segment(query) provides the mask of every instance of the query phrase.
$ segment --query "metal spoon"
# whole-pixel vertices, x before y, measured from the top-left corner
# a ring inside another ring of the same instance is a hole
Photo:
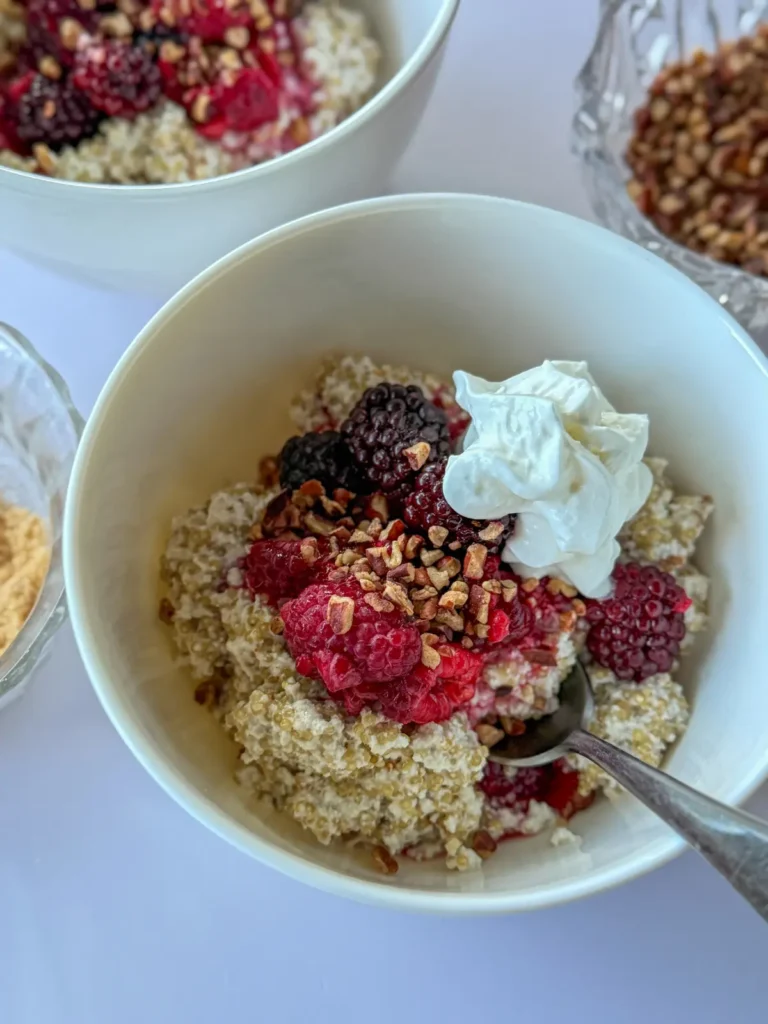
[[[529,767],[547,764],[571,752],[581,754],[599,766],[670,826],[713,865],[764,919],[768,922],[768,825],[751,815],[725,805],[694,790],[610,743],[586,731],[582,726],[590,719],[594,704],[588,677],[582,666],[578,663],[562,685],[560,692],[560,706],[553,714],[533,724],[530,729],[520,736],[507,736],[490,750],[490,760],[515,767]]]

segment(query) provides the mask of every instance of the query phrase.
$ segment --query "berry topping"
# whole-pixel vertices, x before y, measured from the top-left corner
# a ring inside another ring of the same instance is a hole
[[[197,89],[191,89],[184,94],[183,101],[200,133],[211,139],[218,139],[228,130],[239,132],[249,132],[277,119],[279,112],[279,93],[274,83],[261,68],[245,68],[221,77],[215,84]]]
[[[588,650],[599,664],[612,670],[619,679],[640,682],[653,675],[671,670],[686,632],[684,613],[692,603],[672,576],[654,567],[631,564],[616,566],[613,575],[615,586],[613,596],[603,601],[593,600],[587,601],[587,617],[590,627],[587,642]]]
[[[482,657],[455,644],[443,644],[434,648],[439,660],[438,667],[431,669],[420,663],[406,678],[396,680],[381,688],[377,694],[383,714],[396,721],[406,724],[423,724],[442,721],[448,718],[460,707],[472,698],[482,666]]]
[[[464,546],[474,543],[484,543],[489,550],[495,550],[502,545],[511,531],[510,516],[496,521],[473,521],[458,514],[446,501],[443,492],[443,481],[447,459],[442,459],[425,466],[416,479],[414,489],[405,499],[403,517],[408,524],[426,535],[432,526],[448,531],[444,543],[456,541]]]
[[[92,44],[77,53],[72,82],[87,95],[94,107],[113,117],[121,116],[129,119],[150,108],[159,98],[161,91],[161,74],[148,50],[123,42],[111,40]]]
[[[331,695],[349,687],[390,681],[407,675],[419,662],[421,655],[421,636],[415,625],[407,622],[403,613],[391,604],[382,610],[382,601],[370,602],[367,598],[379,596],[366,594],[356,582],[330,583],[310,585],[296,599],[286,602],[281,612],[285,627],[284,636],[288,648],[302,674],[322,679]]]
[[[187,34],[198,36],[207,42],[224,42],[229,30],[254,26],[254,17],[249,0],[152,0],[151,8],[161,24],[176,26]]]
[[[78,4],[76,0],[27,0],[27,42],[35,61],[52,56],[65,66],[71,66],[75,57],[76,40],[79,33],[92,30],[96,23],[98,7],[104,7],[104,3],[95,3],[92,10],[86,10]]]
[[[44,143],[54,150],[68,144],[73,144],[94,134],[102,116],[91,104],[87,96],[75,88],[66,80],[55,81],[37,73],[33,78],[29,87],[19,100],[17,107],[17,137],[26,144]]]
[[[348,448],[344,445],[338,432],[329,430],[318,433],[310,433],[289,439],[280,453],[280,482],[283,487],[295,490],[308,480],[318,480],[330,492],[340,487],[355,493],[365,489],[364,478],[352,461]]]
[[[489,761],[486,765],[479,787],[487,797],[491,809],[509,809],[525,815],[532,800],[547,804],[562,818],[569,819],[573,814],[589,805],[593,799],[592,795],[585,797],[578,795],[579,773],[573,770],[563,761],[557,761],[550,765],[530,768],[511,768]],[[519,835],[515,830],[506,836]]]
[[[422,467],[448,455],[450,451],[450,438],[445,414],[426,398],[419,387],[382,383],[367,390],[342,426],[341,432],[358,465],[365,470],[378,489],[386,493],[404,497]]]
[[[325,564],[323,559],[327,551],[327,542],[312,538],[300,540],[258,540],[251,547],[243,562],[242,568],[245,584],[253,594],[261,594],[275,604],[281,599],[291,598],[296,596],[315,579]]]

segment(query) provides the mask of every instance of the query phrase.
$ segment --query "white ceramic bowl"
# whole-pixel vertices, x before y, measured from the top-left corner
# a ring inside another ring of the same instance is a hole
[[[165,298],[216,259],[256,235],[289,220],[335,204],[384,193],[392,171],[415,131],[434,85],[442,50],[460,0],[345,0],[351,6],[366,11],[384,53],[379,90],[365,106],[331,132],[285,156],[236,173],[204,181],[166,185],[122,186],[76,183],[0,168],[0,244],[31,260],[76,277],[116,289],[146,291]]]
[[[342,850],[322,847],[281,817],[252,808],[232,777],[233,750],[215,723],[192,702],[189,679],[175,668],[166,632],[157,619],[157,566],[171,516],[229,482],[253,476],[259,455],[276,450],[289,432],[285,404],[324,351],[340,347],[447,373],[459,366],[497,380],[550,357],[586,359],[617,407],[651,414],[653,451],[669,458],[679,486],[713,494],[718,507],[700,550],[700,562],[713,578],[713,625],[683,670],[694,705],[690,729],[667,763],[671,773],[727,802],[739,801],[757,786],[768,770],[768,688],[764,683],[768,520],[768,379],[765,359],[735,322],[700,289],[656,257],[603,229],[556,212],[504,200],[466,196],[389,197],[324,212],[272,232],[224,258],[185,288],[146,327],[114,371],[86,428],[73,473],[65,525],[65,569],[73,626],[94,687],[118,730],[147,770],[192,815],[247,853],[301,880],[335,892],[390,906],[449,912],[497,912],[542,907],[598,891],[631,878],[679,853],[681,842],[629,797],[614,807],[602,799],[573,822],[584,845],[552,848],[544,837],[506,844],[480,871],[456,875],[437,865],[404,865],[396,876],[385,879]]]

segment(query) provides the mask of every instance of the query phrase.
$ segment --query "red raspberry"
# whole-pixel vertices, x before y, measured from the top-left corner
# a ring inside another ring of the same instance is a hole
[[[482,543],[478,533],[489,525],[488,521],[471,520],[458,514],[446,501],[443,492],[443,480],[447,462],[447,458],[425,466],[416,479],[413,489],[404,500],[403,516],[410,526],[426,535],[430,527],[442,527],[450,532],[445,544],[456,540],[463,546],[475,543]],[[485,543],[489,550],[494,550],[502,545],[511,531],[515,517],[506,516],[499,520],[504,529],[494,541]]]
[[[279,92],[273,82],[261,68],[245,68],[233,73],[232,84],[225,84],[221,79],[213,85],[187,90],[183,97],[183,103],[190,112],[196,111],[199,106],[199,99],[202,95],[206,100],[204,121],[197,124],[197,129],[205,138],[220,139],[226,131],[249,132],[276,120],[279,115]]]
[[[316,578],[325,566],[324,556],[328,547],[327,542],[312,539],[302,540],[281,540],[267,539],[254,542],[244,560],[242,568],[245,584],[253,594],[261,594],[275,604],[281,599],[294,598]]]
[[[507,769],[503,765],[490,761],[486,765],[483,777],[479,784],[481,789],[495,806],[502,806],[526,811],[531,800],[542,800],[547,784],[547,767]]]
[[[236,0],[230,6],[227,0],[160,0],[152,0],[151,7],[161,23],[172,24],[188,35],[197,36],[208,42],[222,42],[228,29],[240,27],[254,27],[254,19],[248,0]]]
[[[382,713],[396,721],[403,723],[423,724],[442,721],[448,718],[461,706],[472,698],[482,666],[482,658],[478,654],[468,651],[456,644],[444,644],[436,648],[441,658],[440,666],[432,671],[420,663],[407,678],[397,680],[389,684],[378,695]]]
[[[561,760],[541,767],[510,769],[491,761],[487,762],[479,787],[485,794],[492,808],[508,808],[525,815],[532,800],[547,804],[562,818],[568,819],[579,810],[589,806],[593,797],[582,797],[578,795],[579,773],[570,769],[566,762]],[[520,834],[512,831],[507,837]]]
[[[162,81],[160,72],[151,54],[146,50],[121,41],[109,40],[91,44],[77,53],[72,79],[73,84],[86,93],[94,107],[112,117],[118,116],[130,119],[154,105],[160,96]]]
[[[421,637],[415,625],[407,622],[401,611],[376,611],[365,599],[365,594],[356,582],[314,584],[308,587],[296,598],[283,605],[281,613],[285,626],[284,637],[288,648],[302,673],[322,680],[331,694],[354,685],[388,682],[407,675],[418,664],[421,654]],[[335,633],[329,618],[331,614],[329,604],[332,597],[349,598],[354,602],[351,627],[345,632]]]
[[[657,673],[668,672],[672,667],[686,632],[684,614],[692,602],[672,576],[654,567],[630,563],[616,566],[613,575],[615,586],[613,596],[603,601],[591,600],[587,602],[587,618],[591,626],[587,640],[588,650],[599,664],[612,670],[619,679],[640,682]]]

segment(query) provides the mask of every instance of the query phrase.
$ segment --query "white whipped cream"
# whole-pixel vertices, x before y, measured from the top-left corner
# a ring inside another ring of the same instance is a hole
[[[446,501],[459,513],[472,519],[492,519],[516,512],[515,530],[503,549],[503,558],[521,576],[554,575],[572,584],[585,596],[602,597],[610,592],[610,576],[619,553],[618,534],[622,526],[642,507],[650,492],[653,477],[642,461],[648,439],[648,416],[617,413],[592,379],[585,362],[546,361],[540,366],[496,384],[460,371],[454,374],[457,401],[472,418],[460,453],[449,458],[443,485]]]

